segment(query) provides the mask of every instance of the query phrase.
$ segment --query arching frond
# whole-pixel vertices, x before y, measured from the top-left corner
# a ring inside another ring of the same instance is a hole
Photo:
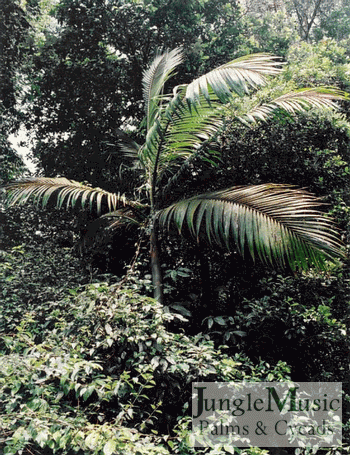
[[[199,104],[201,93],[210,104],[209,87],[222,102],[227,102],[233,92],[241,95],[249,92],[249,88],[255,88],[266,83],[266,75],[275,75],[281,72],[281,62],[278,57],[267,54],[253,54],[233,60],[211,71],[195,80],[187,86],[186,95],[187,102],[191,105]]]
[[[161,211],[158,216],[159,224],[165,229],[175,224],[180,233],[186,229],[197,239],[203,237],[211,243],[229,248],[233,246],[243,255],[248,250],[253,258],[257,257],[266,262],[283,266],[287,264],[294,269],[298,268],[307,269],[311,264],[323,269],[326,259],[342,255],[341,244],[331,221],[317,209],[321,204],[318,198],[302,190],[297,190],[285,185],[266,184],[257,186],[243,187],[236,187],[225,190],[200,195],[176,203]]]
[[[223,126],[223,112],[220,105],[214,100],[212,100],[212,105],[202,104],[198,106],[195,113],[191,112],[187,105],[183,105],[174,112],[165,136],[165,150],[171,152],[192,152],[197,149],[204,140],[207,140],[214,136],[217,131]]]
[[[5,200],[8,205],[13,205],[17,203],[24,203],[31,199],[35,203],[46,206],[51,197],[55,197],[57,202],[57,206],[61,208],[64,204],[68,207],[73,207],[79,202],[83,208],[88,204],[91,210],[95,206],[98,213],[101,213],[102,203],[105,202],[108,211],[113,211],[122,206],[140,206],[140,204],[130,201],[123,195],[111,193],[99,188],[94,188],[75,181],[64,178],[44,178],[38,177],[36,178],[29,178],[7,184],[3,186],[6,192]]]
[[[237,59],[210,72],[187,85],[176,86],[172,96],[164,96],[162,92],[166,80],[182,59],[181,50],[176,48],[173,52],[166,52],[156,58],[150,68],[144,74],[144,95],[146,102],[147,130],[145,143],[139,150],[139,159],[148,171],[150,185],[154,188],[162,174],[188,158],[197,151],[203,142],[216,134],[223,124],[223,115],[219,107],[234,92],[241,94],[247,92],[249,87],[254,87],[264,84],[266,75],[279,73],[281,65],[278,58],[265,54],[257,54]]]
[[[167,143],[171,148],[173,144],[177,143],[179,147],[177,153],[187,153],[197,143],[192,140],[199,135],[200,127],[203,126],[203,136],[211,133],[210,128],[215,129],[215,125],[220,121],[216,110],[218,103],[226,102],[233,92],[241,94],[248,92],[248,87],[254,87],[264,84],[266,80],[265,75],[279,74],[281,65],[278,58],[265,54],[256,54],[234,60],[213,70],[197,79],[188,85],[175,86],[172,96],[162,96],[165,81],[169,78],[175,67],[182,61],[182,54],[180,48],[173,51],[164,53],[156,58],[149,69],[144,73],[143,84],[146,107],[147,133],[144,146],[140,150],[140,159],[144,164],[147,160],[150,163],[157,161],[160,155],[160,143],[162,147]],[[209,112],[213,120],[209,122]],[[172,128],[167,129],[171,124]]]
[[[160,100],[159,96],[163,91],[165,83],[171,76],[178,65],[182,62],[183,56],[181,48],[177,48],[171,51],[167,51],[162,54],[157,56],[153,61],[151,65],[143,74],[143,94],[146,112],[147,130],[151,127],[157,115]]]
[[[319,108],[334,109],[338,108],[336,101],[347,99],[350,97],[345,93],[339,90],[326,87],[316,87],[297,90],[283,95],[273,100],[272,102],[258,106],[243,116],[238,118],[244,122],[255,122],[260,119],[264,121],[271,117],[277,110],[283,110],[292,115],[308,110],[313,107]]]

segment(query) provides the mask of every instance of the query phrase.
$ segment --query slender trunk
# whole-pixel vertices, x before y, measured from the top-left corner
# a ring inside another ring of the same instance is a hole
[[[150,238],[150,253],[151,259],[152,279],[154,290],[154,297],[158,302],[163,303],[163,296],[162,277],[160,263],[159,252],[158,247],[156,227],[152,223]]]
[[[158,166],[163,144],[163,138],[158,145],[158,148],[154,164],[153,171],[151,174],[149,179],[150,187],[151,217],[152,221],[150,239],[150,253],[151,259],[152,279],[154,291],[154,298],[163,305],[163,293],[162,278],[159,255],[158,245],[157,230],[155,222],[155,218],[156,208],[158,208],[156,200],[157,186]],[[167,126],[164,131],[166,132]],[[168,121],[168,125],[171,123]]]
[[[302,7],[302,2],[300,3],[294,0],[294,8],[296,12],[298,19],[300,27],[300,32],[301,38],[308,42],[310,34],[311,29],[320,10],[321,5],[323,0],[317,0],[310,18],[309,20],[308,13],[306,6]]]

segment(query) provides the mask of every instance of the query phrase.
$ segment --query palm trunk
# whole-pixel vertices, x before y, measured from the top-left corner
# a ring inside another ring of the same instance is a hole
[[[162,148],[162,144],[159,144],[153,171],[152,176],[150,180],[151,188],[150,194],[151,210],[151,222],[150,245],[151,267],[152,273],[153,293],[154,297],[159,303],[163,304],[163,295],[162,278],[159,255],[158,245],[157,230],[155,221],[156,207],[156,198],[157,170],[160,154]]]
[[[151,228],[150,241],[150,251],[151,261],[152,279],[154,290],[154,297],[159,303],[163,304],[163,296],[162,277],[160,263],[157,236],[156,228],[153,224]]]

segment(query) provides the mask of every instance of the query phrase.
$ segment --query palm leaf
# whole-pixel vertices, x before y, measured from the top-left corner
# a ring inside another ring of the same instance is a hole
[[[157,165],[157,182],[161,179],[164,172],[173,175],[182,164],[192,156],[196,154],[203,144],[213,138],[224,125],[223,117],[222,106],[217,97],[212,93],[210,93],[211,101],[211,106],[204,102],[197,106],[196,110],[191,110],[187,103],[183,103],[183,94],[180,90],[168,103],[163,109],[160,119],[155,121],[153,126],[148,132],[144,146],[140,150],[140,161],[153,173],[154,166]],[[203,94],[201,95],[202,102],[204,100]]]
[[[129,207],[123,207],[119,209],[101,216],[89,224],[86,232],[82,240],[79,245],[80,251],[88,247],[99,247],[109,242],[120,228],[129,229],[133,227],[139,227],[145,220],[147,216],[142,212]]]
[[[309,88],[297,90],[283,95],[275,99],[270,103],[261,105],[254,108],[243,116],[238,118],[245,123],[247,121],[252,123],[262,119],[264,121],[271,117],[276,111],[283,110],[292,116],[299,112],[306,111],[313,107],[316,108],[337,109],[338,107],[336,101],[347,99],[349,97],[346,93],[339,90],[325,87],[319,87],[315,88]]]
[[[123,157],[127,159],[134,160],[138,160],[138,153],[141,146],[135,142],[124,130],[117,129],[113,132],[117,139],[117,144],[110,144],[108,145],[116,146],[121,153]]]
[[[217,99],[212,98],[212,102],[210,107],[207,103],[200,104],[197,108],[195,112],[191,111],[188,105],[183,103],[174,110],[171,114],[171,119],[166,126],[162,137],[163,143],[163,148],[159,160],[159,178],[162,179],[162,172],[167,172],[172,167],[171,175],[187,160],[192,156],[197,155],[203,144],[213,139],[224,126],[223,113],[221,109],[221,105],[217,105]]]
[[[29,178],[7,184],[3,186],[6,192],[6,202],[9,206],[18,203],[26,203],[30,198],[34,202],[45,207],[52,196],[57,197],[57,206],[62,207],[64,203],[67,207],[73,207],[79,202],[83,208],[88,203],[91,210],[94,205],[100,214],[103,200],[107,205],[109,212],[113,211],[122,206],[138,207],[140,204],[127,200],[124,195],[112,193],[99,188],[94,188],[75,181],[64,178]]]
[[[170,123],[166,131],[165,140],[165,149],[171,151],[187,152],[191,153],[199,147],[203,141],[208,139],[216,134],[223,124],[223,111],[215,98],[211,96],[211,106],[202,103],[197,107],[196,112],[191,111],[187,105],[183,104],[173,111]]]
[[[243,256],[247,250],[253,258],[257,257],[266,262],[283,266],[287,264],[293,269],[299,268],[306,269],[311,265],[315,265],[320,268],[325,268],[325,259],[343,255],[341,248],[341,244],[331,221],[315,208],[322,205],[318,198],[302,190],[297,190],[285,185],[267,184],[249,187],[234,187],[226,190],[204,194],[180,201],[161,211],[158,216],[159,224],[164,228],[170,229],[171,225],[175,224],[180,234],[186,228],[198,241],[201,236],[211,243],[230,248],[234,246]]]
[[[143,74],[143,94],[145,105],[147,125],[147,130],[151,127],[157,115],[159,105],[161,98],[159,96],[163,91],[165,83],[171,76],[176,68],[182,61],[183,56],[181,48],[177,48],[171,51],[167,51],[161,55],[158,55],[153,61],[151,65]]]
[[[135,226],[139,226],[146,220],[147,216],[143,212],[135,210],[129,207],[123,207],[117,210],[103,215],[99,218],[105,225],[108,229],[112,231],[124,227]]]
[[[187,86],[186,95],[186,99],[189,105],[197,105],[200,101],[200,94],[203,94],[204,97],[210,104],[209,87],[222,102],[227,102],[234,92],[240,95],[248,93],[250,88],[255,88],[266,83],[266,75],[275,75],[281,73],[281,63],[278,57],[267,54],[252,54],[229,62],[213,70],[195,80]]]
[[[162,95],[163,86],[182,59],[181,49],[177,49],[173,51],[164,53],[156,58],[150,68],[144,73],[143,84],[146,107],[147,129],[145,144],[140,150],[139,156],[144,165],[151,163],[151,168],[160,156],[160,146],[165,144],[174,149],[178,143],[178,153],[187,153],[198,145],[198,139],[201,127],[203,128],[203,137],[211,134],[220,121],[217,109],[219,103],[226,102],[233,92],[241,94],[248,92],[248,88],[265,84],[266,80],[265,75],[277,74],[281,72],[279,58],[265,54],[256,54],[234,60],[213,70],[197,79],[190,84],[175,87],[172,97]],[[195,109],[191,109],[194,104]]]

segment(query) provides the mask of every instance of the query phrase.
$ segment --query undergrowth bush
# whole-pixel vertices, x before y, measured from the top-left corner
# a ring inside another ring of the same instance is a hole
[[[45,322],[34,312],[27,312],[12,332],[1,332],[0,381],[0,447],[3,454],[50,454],[138,454],[195,453],[189,444],[190,424],[188,406],[191,395],[191,382],[199,380],[239,381],[282,380],[289,378],[289,367],[280,361],[274,369],[262,362],[256,366],[244,355],[227,356],[222,350],[215,349],[212,341],[204,335],[190,336],[168,332],[167,326],[171,321],[184,319],[182,315],[171,313],[154,300],[127,289],[119,289],[104,282],[70,290],[70,295],[60,301],[47,303]]]

